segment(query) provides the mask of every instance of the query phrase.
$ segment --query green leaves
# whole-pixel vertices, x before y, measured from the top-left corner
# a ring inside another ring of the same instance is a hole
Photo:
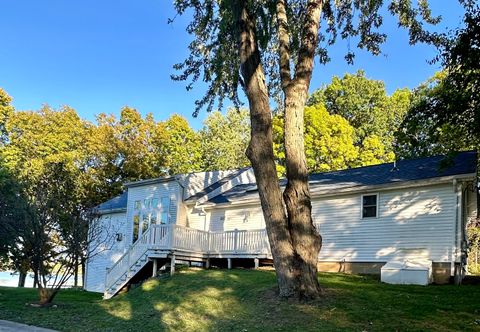
[[[350,124],[348,120],[337,114],[330,114],[323,103],[319,103],[305,107],[305,132],[304,136],[305,142],[305,150],[307,161],[307,165],[310,172],[322,172],[338,170],[354,167],[370,165],[393,161],[394,156],[393,152],[387,150],[386,146],[378,136],[374,135],[370,135],[359,141],[355,132],[356,128]],[[285,157],[282,140],[283,136],[283,119],[281,115],[276,115],[273,120],[274,140],[274,149],[276,157],[278,161],[278,172],[284,174],[284,161]]]
[[[6,138],[5,135],[6,135],[5,126],[6,122],[14,111],[14,109],[11,105],[12,98],[2,89],[0,87],[0,148],[3,143],[4,143]]]
[[[195,1],[187,0],[175,0],[174,5],[180,16],[190,9],[193,17],[186,30],[194,38],[188,47],[190,53],[184,61],[173,66],[176,73],[171,76],[173,80],[187,81],[186,90],[190,90],[197,81],[201,80],[208,85],[204,97],[197,101],[194,116],[202,109],[210,111],[216,108],[222,108],[225,99],[231,100],[236,108],[241,107],[241,96],[238,90],[244,86],[240,74],[240,62],[236,44],[235,32],[239,23],[233,19],[233,1],[229,0],[224,1],[204,0]],[[345,56],[346,62],[353,63],[356,49],[364,49],[374,55],[380,55],[382,45],[388,38],[382,27],[385,15],[390,14],[397,17],[399,26],[408,30],[410,35],[410,43],[427,42],[438,44],[440,37],[427,31],[426,26],[438,24],[440,18],[433,15],[426,0],[415,2],[411,0],[393,0],[386,3],[380,0],[359,1],[355,0],[342,0],[340,1],[323,1],[321,24],[318,33],[320,43],[315,51],[321,63],[329,62],[329,48],[340,39],[348,41],[349,46]],[[255,39],[258,44],[269,91],[269,97],[282,107],[279,78],[278,35],[275,1],[269,0],[248,1],[248,11],[255,15]],[[287,32],[289,37],[288,48],[293,66],[297,62],[301,46],[300,40],[303,29],[308,1],[302,0],[287,1],[286,12]],[[388,7],[388,11],[383,10],[384,4]]]
[[[250,164],[245,154],[250,138],[250,128],[249,113],[244,109],[238,110],[232,108],[227,111],[226,116],[219,112],[212,112],[204,122],[204,126],[200,133],[201,143],[201,147],[203,158],[202,162],[204,170],[224,170],[244,167]]]
[[[347,74],[341,78],[334,76],[330,84],[314,92],[310,98],[307,104],[312,105],[316,103],[324,103],[330,113],[340,115],[349,121],[349,123],[355,127],[355,133],[357,137],[357,141],[361,141],[365,138],[371,135],[375,135],[381,138],[389,148],[391,147],[393,139],[393,132],[397,129],[408,109],[410,102],[410,93],[408,89],[402,89],[395,91],[392,96],[388,96],[386,90],[384,82],[367,78],[361,69],[354,74]]]

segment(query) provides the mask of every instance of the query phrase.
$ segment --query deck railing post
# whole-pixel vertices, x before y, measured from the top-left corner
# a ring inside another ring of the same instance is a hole
[[[104,283],[105,287],[105,291],[107,289],[107,285],[108,287],[110,286],[108,285],[107,284],[109,271],[110,271],[110,268],[107,267],[106,270]]]
[[[148,230],[148,238],[146,242],[147,242],[147,246],[148,248],[151,244],[151,240],[152,236],[151,237],[152,231],[152,226],[151,224]]]
[[[172,225],[169,225],[169,246],[167,247],[172,248],[173,248],[174,244],[175,229],[174,224],[170,224]]]
[[[175,272],[175,268],[176,260],[175,255],[174,253],[171,257],[170,271],[170,275],[173,276]]]
[[[208,229],[207,234],[207,254],[209,254],[211,250],[211,233]]]
[[[238,229],[235,229],[234,232],[234,252],[237,252],[238,238]]]
[[[131,274],[130,270],[131,266],[131,258],[132,248],[135,246],[131,245],[130,244],[128,251],[128,258],[127,263],[128,261],[127,268],[127,275],[129,278]]]

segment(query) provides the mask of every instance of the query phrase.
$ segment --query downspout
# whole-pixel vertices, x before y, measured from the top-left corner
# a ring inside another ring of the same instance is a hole
[[[466,192],[468,189],[468,185],[464,187],[464,183],[454,180],[454,186],[456,194],[456,211],[455,234],[455,250],[453,263],[454,269],[454,283],[457,285],[461,284],[464,275],[465,263],[465,256],[466,245],[465,238],[466,234],[465,229],[466,224],[465,219],[465,204]]]
[[[457,284],[457,279],[456,262],[458,254],[458,228],[460,211],[461,193],[461,189],[458,188],[459,184],[456,178],[453,181],[453,187],[456,199],[455,204],[455,222],[453,243],[451,265],[451,273],[454,277],[454,283]]]
[[[469,245],[468,243],[467,228],[468,218],[467,211],[467,207],[469,199],[470,183],[463,190],[462,197],[461,232],[461,255],[460,259],[462,278],[462,280],[467,271],[468,265],[467,267],[468,249]],[[474,189],[474,184],[472,184],[472,185]]]

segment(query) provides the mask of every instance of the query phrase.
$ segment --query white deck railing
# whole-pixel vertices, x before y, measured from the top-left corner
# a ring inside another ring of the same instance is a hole
[[[149,229],[149,248],[154,249],[176,249],[197,252],[217,254],[225,254],[229,253],[236,254],[248,254],[269,253],[269,246],[266,229],[254,230],[238,230],[218,232],[209,232],[177,225],[152,225]]]
[[[270,249],[267,234],[265,229],[257,230],[238,230],[219,232],[209,232],[177,225],[171,224],[169,225],[151,225],[148,229],[111,268],[107,270],[105,281],[106,288],[109,288],[127,272],[127,280],[132,267],[149,249],[156,250],[179,250],[216,255],[227,255],[236,254],[242,255],[270,254]]]
[[[130,269],[146,252],[149,248],[149,244],[151,237],[151,232],[146,232],[134,243],[129,249],[111,268],[107,269],[106,277],[105,281],[105,285],[109,287],[112,285],[121,277],[127,272],[131,270]],[[127,274],[127,278],[129,277]]]

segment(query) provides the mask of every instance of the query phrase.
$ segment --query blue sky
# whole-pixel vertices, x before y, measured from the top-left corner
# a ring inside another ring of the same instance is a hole
[[[184,115],[196,129],[201,127],[206,112],[201,113],[197,119],[191,117],[195,100],[202,96],[205,86],[197,85],[191,92],[186,92],[184,84],[171,81],[172,65],[184,59],[188,53],[187,46],[191,38],[184,32],[189,17],[177,17],[173,24],[167,24],[167,20],[175,15],[171,1],[163,0],[81,0],[0,0],[1,8],[0,30],[2,34],[2,44],[0,48],[0,84],[14,99],[13,105],[18,109],[39,109],[44,102],[54,107],[65,105],[73,106],[83,118],[94,120],[94,115],[102,112],[118,114],[121,107],[127,105],[134,107],[144,114],[152,112],[158,120],[166,119],[172,112]],[[384,29],[389,35],[387,43],[383,47],[384,55],[374,57],[364,52],[358,52],[354,66],[347,65],[343,59],[348,44],[341,41],[331,50],[332,63],[316,66],[311,86],[312,90],[330,81],[332,76],[364,69],[369,77],[385,81],[389,93],[400,87],[414,87],[432,75],[439,67],[426,64],[436,53],[432,47],[423,45],[409,46],[407,33],[397,28],[394,18],[386,18]],[[443,30],[447,27],[455,27],[461,22],[462,10],[456,0],[431,0],[433,12],[442,15],[443,21],[437,29]]]

